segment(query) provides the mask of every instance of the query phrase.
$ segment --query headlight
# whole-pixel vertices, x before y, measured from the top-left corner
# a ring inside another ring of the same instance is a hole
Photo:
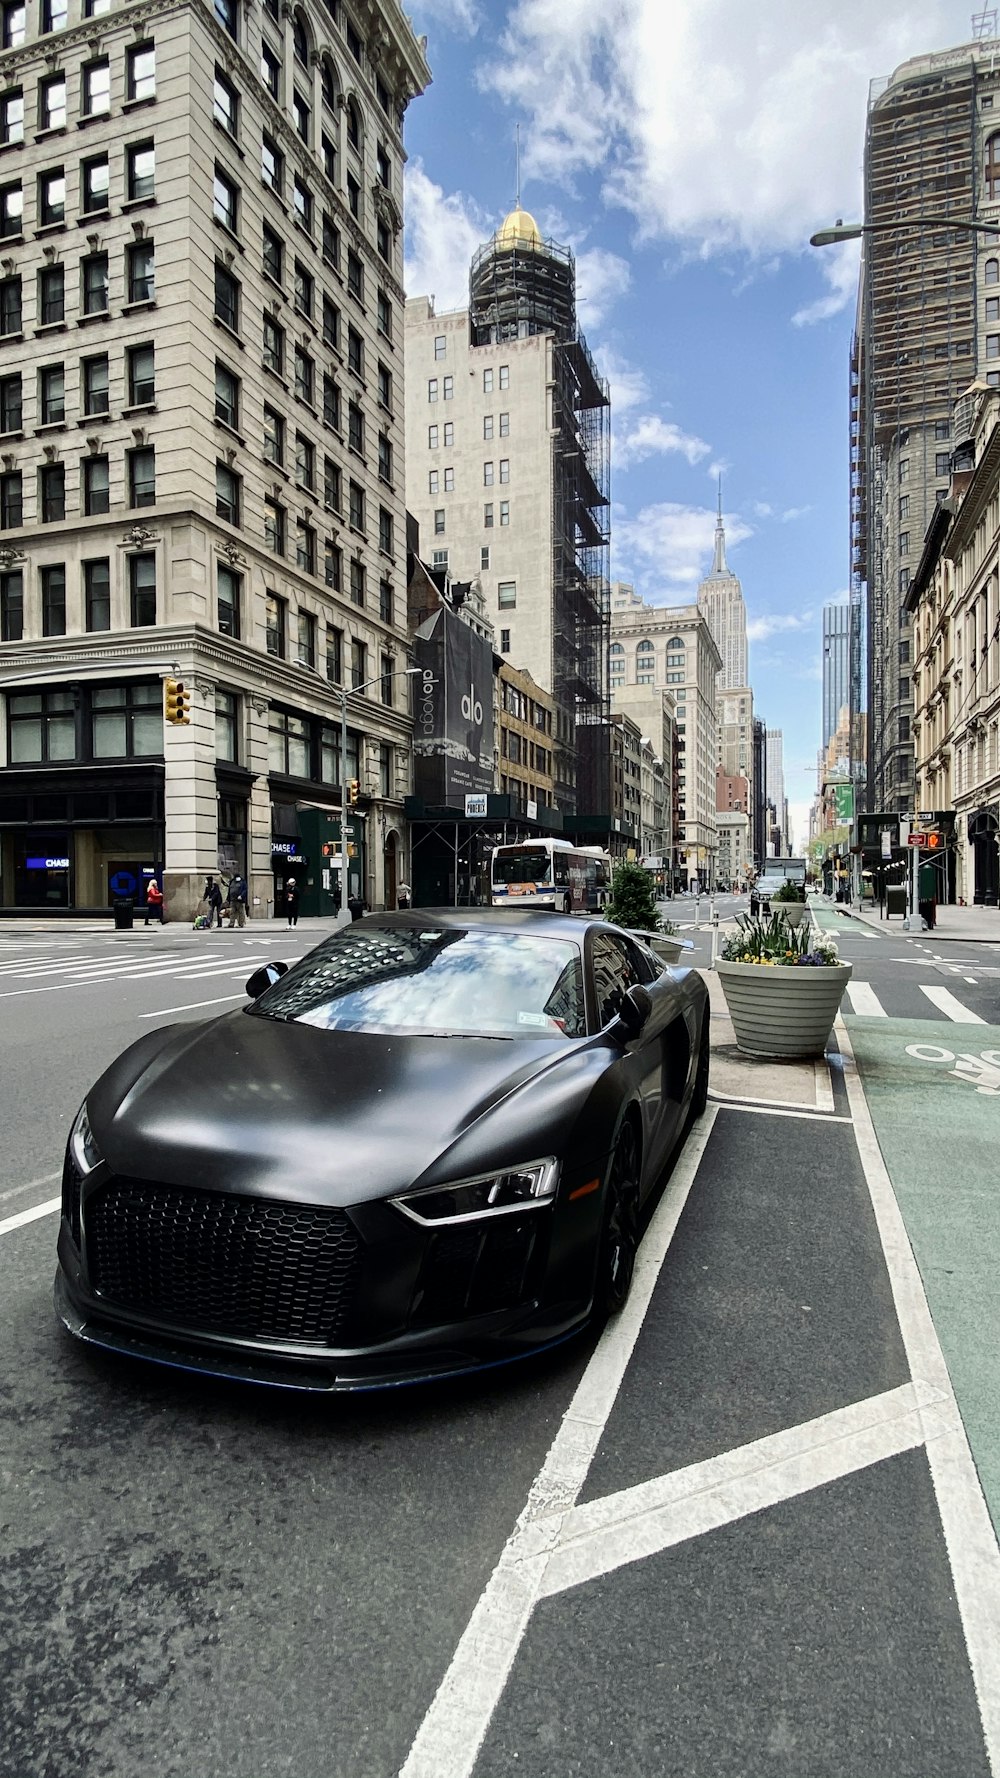
[[[554,1156],[524,1165],[402,1195],[390,1201],[414,1221],[426,1226],[463,1222],[486,1216],[505,1214],[541,1207],[554,1197],[559,1177],[559,1162]]]
[[[103,1158],[97,1146],[91,1127],[85,1103],[80,1109],[71,1131],[69,1140],[70,1150],[74,1161],[80,1173],[85,1175],[92,1171]]]

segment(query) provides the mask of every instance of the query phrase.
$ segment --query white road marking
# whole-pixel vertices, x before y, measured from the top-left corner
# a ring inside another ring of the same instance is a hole
[[[987,1024],[987,1021],[966,1007],[947,989],[943,987],[920,984],[921,990],[938,1009],[954,1022]]]
[[[137,1015],[141,1020],[164,1017],[181,1011],[219,1004],[233,1000],[243,1000],[247,998],[244,992],[194,1003],[189,1003],[185,1005],[158,1009]]]
[[[847,985],[845,992],[850,1001],[851,1009],[856,1016],[888,1016],[870,983],[852,980]]]
[[[839,1479],[921,1445],[926,1437],[916,1388],[911,1383],[714,1457],[572,1509],[564,1518],[556,1550],[550,1555],[538,1596],[552,1596]],[[923,1389],[926,1407],[933,1410],[935,1398]]]
[[[50,1184],[61,1177],[61,1169],[15,1187],[11,1187],[0,1193],[0,1203],[5,1202],[28,1191],[36,1189],[41,1186]]]
[[[874,1209],[911,1376],[918,1387],[925,1386],[940,1404],[926,1416],[926,1451],[941,1520],[981,1716],[988,1755],[993,1773],[1000,1773],[1000,1666],[995,1655],[1000,1643],[1000,1551],[918,1269],[877,1138],[846,1027],[839,1017],[836,1028],[845,1060],[845,1079],[859,1153]]]
[[[575,1504],[624,1376],[664,1259],[717,1116],[712,1107],[690,1135],[639,1250],[632,1290],[623,1311],[608,1324],[588,1365],[516,1525],[479,1600],[399,1774],[399,1778],[469,1778],[536,1601],[549,1554],[557,1544],[563,1521]]]
[[[812,1120],[823,1124],[840,1123],[850,1123],[851,1119],[847,1116],[809,1108],[769,1105],[725,1100],[710,1090],[710,1099],[719,1104],[719,1109],[764,1116]]]
[[[970,985],[978,985],[978,978],[966,975],[963,979]]]
[[[0,1221],[0,1237],[16,1229],[57,1211],[60,1207],[61,1199],[58,1197],[20,1212]]]

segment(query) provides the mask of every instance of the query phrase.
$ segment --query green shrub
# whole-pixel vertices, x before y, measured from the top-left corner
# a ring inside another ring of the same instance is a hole
[[[773,904],[803,904],[806,899],[805,885],[800,883],[787,879],[771,898]]]
[[[661,921],[656,908],[654,883],[649,873],[639,863],[623,862],[613,868],[610,899],[606,911],[606,917],[612,922],[626,928],[650,932],[662,932],[668,929]]]

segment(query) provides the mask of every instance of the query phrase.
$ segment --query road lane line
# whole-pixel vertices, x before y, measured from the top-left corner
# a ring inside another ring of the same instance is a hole
[[[961,1023],[986,1024],[987,1021],[966,1007],[946,988],[920,984],[921,990],[932,1003],[952,1021]]]
[[[856,1140],[879,1231],[903,1342],[914,1383],[938,1401],[926,1430],[926,1451],[949,1559],[992,1772],[1000,1775],[1000,1667],[996,1652],[1000,1645],[1000,1552],[946,1364],[902,1216],[881,1151],[846,1026],[839,1016],[835,1026],[844,1058],[844,1079],[855,1126]]]
[[[888,1016],[870,983],[858,981],[850,981],[847,985],[845,992],[850,1001],[852,1012],[857,1016]]]
[[[141,1020],[164,1017],[177,1012],[215,1005],[234,1000],[244,1000],[248,997],[243,992],[185,1005],[158,1009],[154,1011],[135,1015]]]
[[[41,1186],[50,1184],[61,1178],[61,1169],[60,1169],[15,1187],[8,1188],[0,1193],[0,1203],[5,1202],[28,1191],[37,1189]]]
[[[469,1778],[537,1599],[549,1555],[556,1546],[565,1516],[574,1507],[614,1403],[644,1320],[659,1273],[718,1115],[712,1106],[691,1132],[639,1249],[632,1289],[623,1311],[609,1322],[585,1371],[515,1527],[470,1618],[449,1667],[415,1737],[398,1778]]]
[[[839,1123],[850,1123],[851,1119],[847,1116],[809,1108],[758,1104],[748,1102],[724,1100],[710,1089],[709,1098],[718,1105],[720,1110],[733,1111],[738,1113],[809,1120],[824,1124]]]
[[[57,1197],[41,1204],[20,1212],[0,1221],[0,1237],[20,1227],[53,1213],[59,1209],[61,1204],[61,1198]]]
[[[978,978],[968,976],[964,976],[964,980],[971,985],[978,985]]]
[[[697,1463],[574,1508],[564,1520],[558,1546],[547,1564],[539,1596],[552,1596],[823,1486],[924,1444],[925,1432],[916,1389],[908,1384]]]

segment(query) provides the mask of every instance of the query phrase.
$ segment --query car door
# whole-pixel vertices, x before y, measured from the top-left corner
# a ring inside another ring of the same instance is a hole
[[[643,1190],[655,1178],[662,1149],[662,1000],[657,996],[654,1000],[652,1015],[641,1033],[626,1046],[623,1057],[623,1066],[629,1088],[637,1093],[641,1106],[643,1130]],[[625,994],[634,984],[648,984],[650,973],[640,951],[626,936],[603,931],[589,933],[592,978],[598,1023],[603,1030],[618,1014]]]

